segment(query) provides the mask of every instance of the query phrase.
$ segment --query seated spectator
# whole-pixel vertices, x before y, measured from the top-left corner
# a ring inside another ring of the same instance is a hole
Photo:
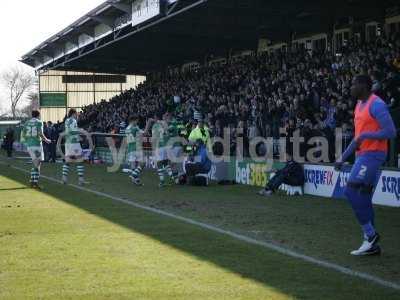
[[[188,159],[185,163],[185,174],[186,179],[181,178],[180,182],[182,183],[187,180],[188,183],[192,185],[203,186],[208,185],[208,174],[211,169],[211,162],[208,156],[207,148],[205,144],[202,139],[198,139],[195,144],[193,150],[192,154],[190,155]]]
[[[303,186],[305,180],[304,175],[304,171],[302,165],[294,161],[292,156],[289,154],[287,154],[287,163],[283,168],[279,170],[275,170],[275,175],[270,179],[265,188],[258,193],[259,195],[264,196],[270,196],[277,190],[278,190],[281,184],[286,184],[292,186]]]

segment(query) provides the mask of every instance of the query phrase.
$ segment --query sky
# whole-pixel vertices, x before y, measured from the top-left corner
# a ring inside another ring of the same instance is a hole
[[[65,28],[101,3],[106,0],[18,0],[0,0],[0,35],[1,39],[0,54],[0,74],[9,68],[18,65],[34,73],[33,69],[18,62],[21,57],[48,38]],[[7,95],[4,87],[0,85],[0,113],[6,111],[9,106]]]

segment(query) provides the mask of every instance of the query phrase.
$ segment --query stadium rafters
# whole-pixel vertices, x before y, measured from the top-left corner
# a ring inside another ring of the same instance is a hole
[[[132,6],[133,0],[108,0],[91,11],[58,33],[52,36],[48,39],[23,56],[21,61],[39,70],[43,69],[68,68],[66,64],[70,61],[78,59],[96,50],[128,37],[145,29],[160,23],[178,14],[182,13],[199,5],[208,0],[172,0],[160,1],[164,4],[161,12],[158,16],[135,26],[132,26]],[[96,26],[101,24],[108,28],[103,34],[96,35]],[[86,39],[80,38],[86,35]]]
[[[380,19],[384,17],[385,9],[396,4],[395,0],[383,0],[378,2],[371,0],[346,0],[328,1],[306,0],[297,1],[287,0],[159,0],[160,6],[160,13],[133,26],[132,10],[135,3],[147,0],[109,0],[100,5],[60,32],[51,37],[22,57],[21,61],[33,67],[39,71],[51,69],[84,71],[110,73],[145,74],[164,69],[168,66],[176,66],[193,61],[203,62],[208,55],[225,57],[232,52],[246,50],[256,50],[259,38],[266,38],[272,41],[288,41],[296,34],[332,31],[336,21],[341,18],[373,18]]]

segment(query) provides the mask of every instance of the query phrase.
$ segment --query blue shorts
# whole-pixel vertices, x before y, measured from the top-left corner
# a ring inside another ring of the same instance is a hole
[[[386,157],[386,153],[378,153],[372,152],[370,153],[365,153],[359,156],[357,156],[354,164],[351,170],[350,176],[348,182],[361,183],[365,185],[374,185],[378,179],[379,171],[380,167],[385,163]]]

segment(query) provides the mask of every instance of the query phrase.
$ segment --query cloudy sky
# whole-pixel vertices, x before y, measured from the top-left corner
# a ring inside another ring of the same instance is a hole
[[[24,65],[17,62],[22,56],[49,37],[61,30],[83,15],[103,2],[105,0],[23,0],[18,1],[0,0],[0,34],[1,38],[0,57],[0,73],[9,68],[18,64],[25,68]],[[9,104],[7,100],[7,94],[3,86],[0,85],[0,112],[7,110]],[[33,69],[26,67],[29,71],[33,72]]]

